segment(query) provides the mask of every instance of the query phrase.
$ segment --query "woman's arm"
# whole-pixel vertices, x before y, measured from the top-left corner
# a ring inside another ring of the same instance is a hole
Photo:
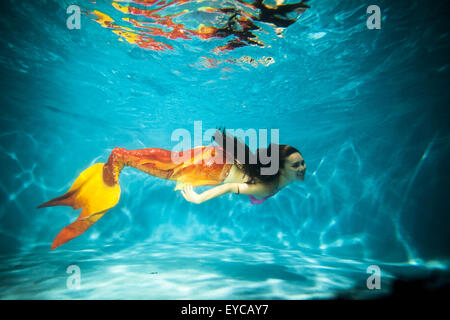
[[[231,183],[227,183],[210,189],[200,194],[196,193],[193,189],[192,185],[185,185],[181,192],[183,196],[187,201],[198,204],[202,203],[209,200],[220,196],[229,193],[244,194],[260,196],[266,196],[270,194],[272,190],[271,186],[267,184],[263,184]]]

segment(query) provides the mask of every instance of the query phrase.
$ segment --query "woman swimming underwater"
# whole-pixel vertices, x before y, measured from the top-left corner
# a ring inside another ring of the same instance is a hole
[[[82,234],[103,216],[106,212],[117,204],[120,196],[119,175],[123,167],[132,167],[156,177],[172,180],[177,182],[176,190],[181,190],[182,195],[187,201],[198,204],[228,193],[244,194],[249,196],[252,204],[259,204],[289,184],[297,180],[304,180],[306,165],[300,152],[291,146],[285,145],[270,144],[268,148],[260,148],[254,155],[247,145],[223,131],[217,130],[213,139],[219,146],[202,146],[183,152],[177,152],[156,148],[136,150],[128,150],[120,148],[114,148],[106,163],[98,163],[91,166],[81,173],[67,192],[63,195],[42,204],[37,208],[56,206],[69,206],[75,209],[82,209],[81,213],[77,220],[64,228],[56,237],[51,246],[52,250]],[[264,174],[271,164],[266,162],[267,156],[278,160],[278,165],[271,174]],[[213,185],[214,187],[199,194],[194,191],[193,186]],[[235,150],[226,150],[232,146]],[[244,151],[239,153],[239,148]]]

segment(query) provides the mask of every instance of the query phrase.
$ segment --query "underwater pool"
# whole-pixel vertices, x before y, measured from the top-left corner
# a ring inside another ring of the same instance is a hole
[[[6,0],[1,4],[0,69],[1,78],[0,158],[0,299],[316,299],[346,297],[369,299],[387,295],[397,278],[423,276],[448,271],[450,252],[449,144],[450,46],[449,10],[445,2],[375,1],[381,10],[381,29],[368,29],[368,3],[361,1],[308,1],[301,10],[282,17],[291,24],[283,28],[278,16],[261,17],[250,1],[84,1],[52,0],[29,2]],[[120,180],[122,192],[119,203],[83,234],[53,251],[49,248],[59,231],[77,218],[79,213],[68,207],[36,208],[44,202],[64,193],[84,169],[97,162],[105,162],[115,146],[128,149],[159,148],[171,150],[177,143],[171,139],[173,131],[184,128],[194,135],[194,122],[201,121],[203,130],[220,127],[250,129],[278,129],[280,142],[300,149],[307,165],[305,181],[293,183],[260,205],[252,205],[247,197],[229,194],[198,205],[187,202],[171,181],[155,178],[132,168],[123,169]],[[376,265],[381,271],[381,289],[367,289],[368,267]],[[75,265],[81,278],[79,289],[68,285]],[[76,19],[76,7],[80,8],[80,20]],[[264,1],[273,8],[276,2]]]

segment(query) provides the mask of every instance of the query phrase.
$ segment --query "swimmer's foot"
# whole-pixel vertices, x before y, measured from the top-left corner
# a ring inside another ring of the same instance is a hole
[[[107,211],[118,203],[120,196],[120,187],[118,183],[111,186],[107,185],[103,178],[103,163],[97,163],[88,168],[80,174],[71,187],[65,194],[42,204],[38,208],[57,206],[69,206],[76,210],[82,208],[81,214],[76,221],[62,229],[53,242],[51,248],[52,250],[80,235],[101,218]]]

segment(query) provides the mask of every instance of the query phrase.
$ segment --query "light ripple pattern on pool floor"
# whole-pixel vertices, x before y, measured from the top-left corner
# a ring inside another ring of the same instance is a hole
[[[342,293],[348,294],[356,290],[358,297],[371,298],[383,296],[389,292],[389,285],[394,277],[388,265],[382,265],[381,290],[370,290],[366,288],[367,268],[374,261],[362,261],[341,259],[309,250],[281,250],[267,246],[238,244],[230,242],[216,243],[203,242],[193,243],[176,243],[166,244],[151,242],[127,246],[107,246],[100,250],[93,249],[61,250],[57,252],[50,252],[44,247],[31,248],[18,257],[3,255],[0,273],[0,299],[7,299],[314,299],[333,298]],[[66,272],[68,265],[77,265],[80,269],[81,286],[79,290],[67,288],[66,283],[69,276]],[[415,267],[423,273],[425,269]]]

